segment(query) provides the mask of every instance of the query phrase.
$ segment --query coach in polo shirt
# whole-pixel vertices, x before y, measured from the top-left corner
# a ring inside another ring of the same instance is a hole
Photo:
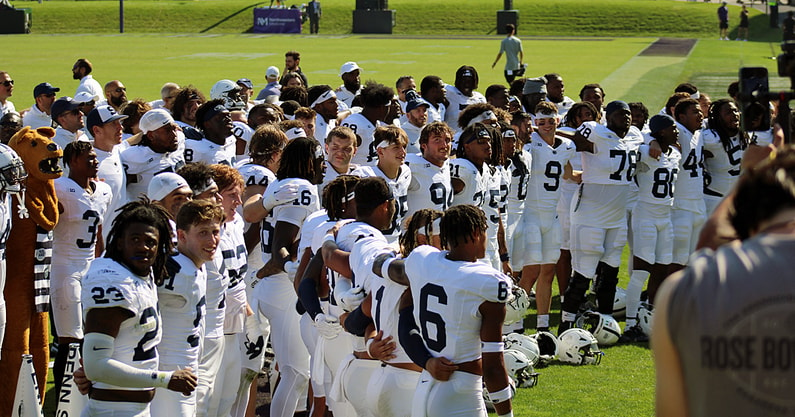
[[[88,113],[86,126],[88,131],[94,136],[94,147],[99,165],[98,178],[110,186],[112,191],[112,198],[102,224],[110,226],[117,213],[117,209],[121,207],[127,202],[126,187],[126,180],[120,157],[120,150],[117,146],[121,143],[122,135],[122,128],[121,121],[129,117],[118,114],[111,106],[103,105],[95,108]],[[110,227],[104,227],[103,232],[103,238],[107,238]]]
[[[54,87],[49,83],[39,83],[34,89],[33,94],[35,103],[23,117],[23,126],[29,126],[33,129],[40,127],[52,127],[52,119],[50,115],[51,107],[55,100],[56,94],[61,89]]]

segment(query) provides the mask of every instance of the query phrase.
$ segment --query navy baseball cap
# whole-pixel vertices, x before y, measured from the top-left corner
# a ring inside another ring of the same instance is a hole
[[[242,78],[238,80],[237,79],[236,83],[241,86],[245,87],[249,89],[254,89],[253,84],[251,80],[247,78]]]
[[[45,94],[53,94],[59,92],[61,88],[53,87],[50,83],[41,83],[34,87],[33,95],[34,99],[40,95]]]
[[[422,106],[430,107],[431,106],[429,102],[428,102],[424,99],[420,97],[411,100],[407,102],[406,107],[406,112],[408,112],[418,108]]]
[[[75,110],[79,108],[79,103],[75,101],[70,97],[61,97],[54,102],[51,107],[51,116],[54,121],[57,117],[66,112]]]

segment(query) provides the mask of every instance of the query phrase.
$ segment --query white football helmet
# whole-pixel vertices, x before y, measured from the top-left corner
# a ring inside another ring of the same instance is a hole
[[[482,385],[482,395],[487,409],[493,412],[495,411],[493,403],[490,398],[484,381]],[[515,397],[516,390],[516,386],[513,378],[509,378],[509,386],[511,390],[511,400]]]
[[[595,365],[600,363],[603,354],[599,349],[596,338],[589,332],[583,329],[577,328],[572,328],[563,332],[559,337],[560,345],[559,360],[568,363],[578,365],[591,364]]]
[[[625,317],[626,313],[626,290],[618,286],[616,289],[613,307],[613,311],[612,315],[614,318],[621,319]]]
[[[515,381],[515,385],[520,388],[529,388],[535,386],[538,381],[538,373],[534,371],[532,364],[526,356],[520,351],[512,349],[506,349],[503,353],[503,358],[506,369],[510,377]]]
[[[214,84],[210,92],[211,100],[220,99],[224,100],[224,106],[229,110],[240,110],[244,108],[246,103],[243,100],[240,94],[242,88],[232,80],[225,79],[219,81]]]
[[[24,189],[27,176],[23,161],[13,149],[6,145],[0,143],[0,191],[8,193],[19,193]]]
[[[510,324],[522,321],[530,305],[530,301],[528,295],[522,288],[517,285],[514,285],[511,290],[506,306],[506,316],[503,324]]]
[[[622,332],[619,324],[612,316],[591,311],[586,311],[577,318],[576,323],[576,327],[584,329],[593,334],[599,344],[606,346],[614,344],[618,341],[622,334]]]
[[[642,302],[639,307],[637,320],[639,325],[643,331],[647,336],[651,337],[653,328],[653,308],[650,304]]]
[[[525,355],[533,366],[537,365],[540,359],[540,352],[537,340],[527,335],[515,333],[511,333],[505,336],[504,335],[505,350],[510,349],[517,350],[525,354]]]
[[[535,339],[540,351],[538,366],[541,367],[546,366],[558,357],[560,351],[558,339],[551,333],[542,331],[529,336],[531,338]]]

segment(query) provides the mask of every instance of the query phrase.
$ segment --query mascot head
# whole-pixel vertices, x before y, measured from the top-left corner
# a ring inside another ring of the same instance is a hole
[[[24,163],[25,168],[29,176],[28,183],[32,179],[46,182],[60,177],[63,171],[58,160],[62,158],[63,153],[56,143],[50,139],[55,136],[55,130],[49,127],[43,127],[35,129],[30,129],[30,127],[24,127],[11,138],[8,145],[17,153]]]

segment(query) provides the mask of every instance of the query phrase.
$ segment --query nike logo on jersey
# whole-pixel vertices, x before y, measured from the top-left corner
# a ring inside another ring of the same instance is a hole
[[[110,348],[98,348],[96,346],[92,347],[93,352],[94,351],[107,350]]]

